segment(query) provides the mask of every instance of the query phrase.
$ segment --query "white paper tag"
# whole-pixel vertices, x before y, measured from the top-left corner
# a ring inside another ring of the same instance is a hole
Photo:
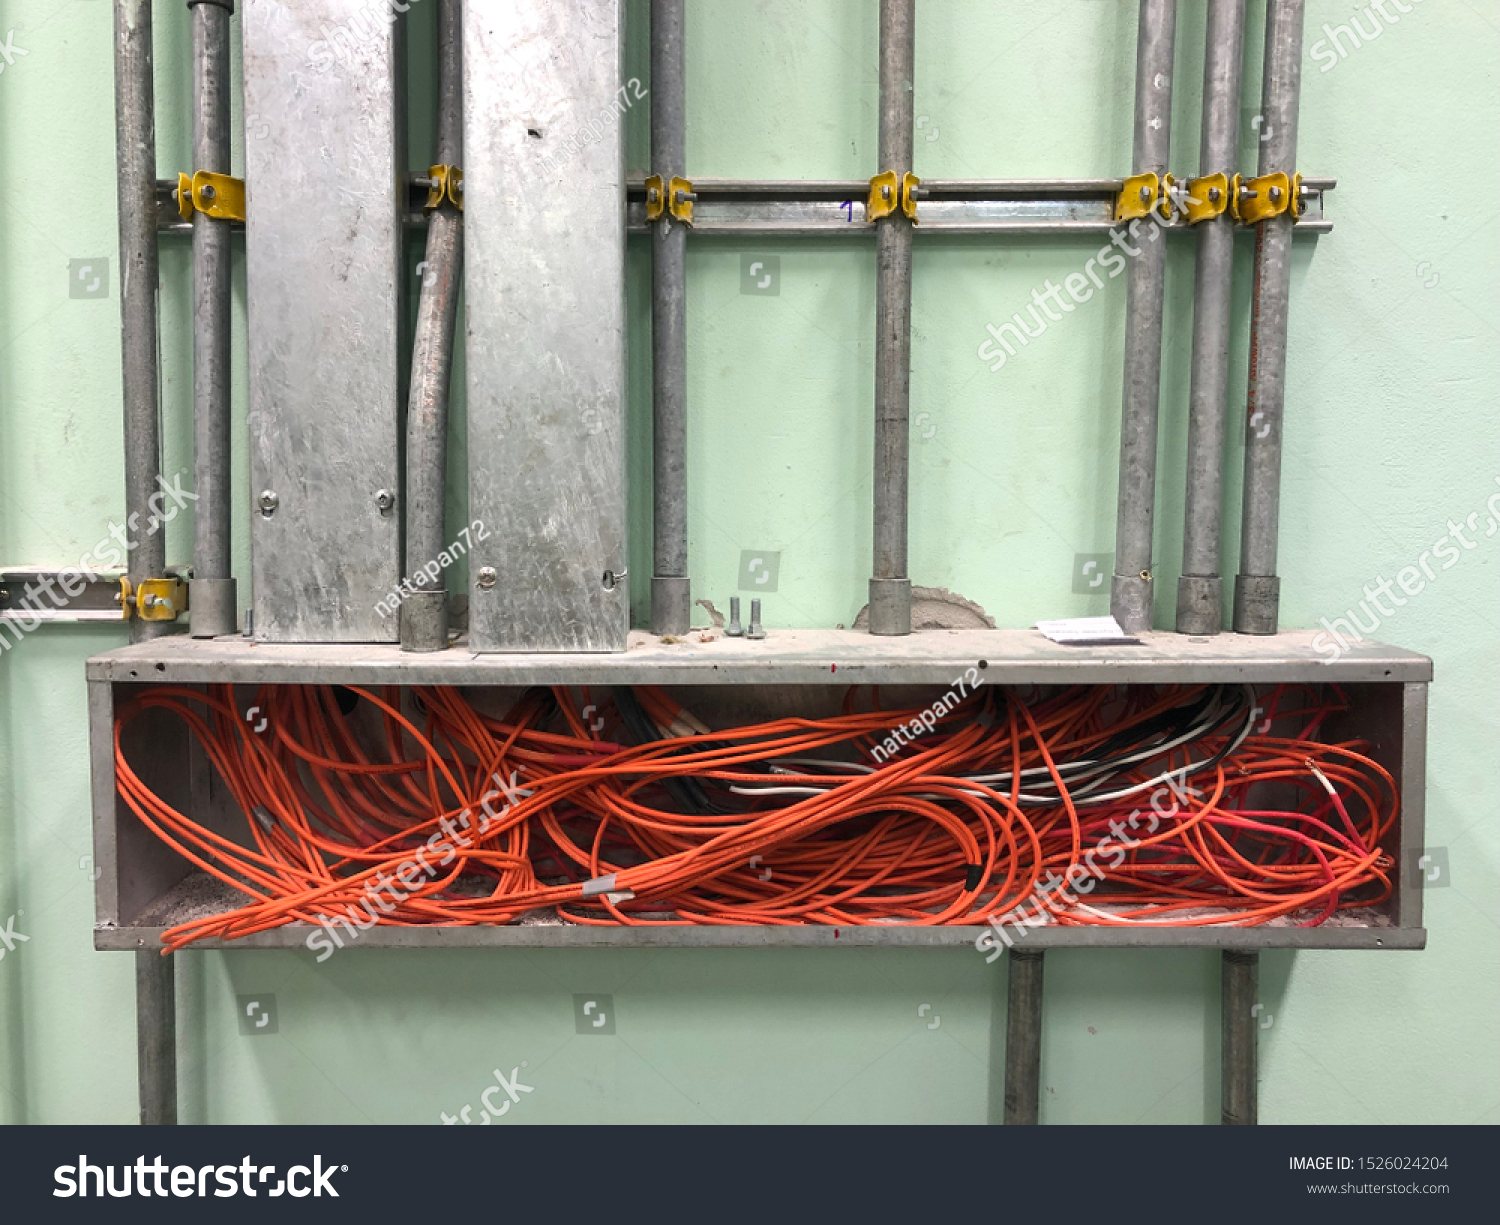
[[[1035,626],[1045,637],[1054,642],[1071,645],[1138,644],[1139,638],[1126,634],[1113,616],[1100,616],[1038,621]]]

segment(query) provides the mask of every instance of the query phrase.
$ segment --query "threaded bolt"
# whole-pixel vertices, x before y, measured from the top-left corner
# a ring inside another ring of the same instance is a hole
[[[750,625],[745,637],[754,640],[765,639],[765,631],[761,624],[761,601],[758,597],[751,600],[751,608]]]

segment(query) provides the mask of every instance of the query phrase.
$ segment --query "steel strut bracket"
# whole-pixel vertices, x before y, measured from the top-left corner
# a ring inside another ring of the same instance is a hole
[[[1228,175],[1222,172],[1208,175],[1189,181],[1186,186],[1186,197],[1182,203],[1188,224],[1192,225],[1223,215],[1231,206],[1231,183]]]
[[[1124,178],[1121,190],[1117,197],[1114,218],[1116,222],[1127,221],[1147,216],[1156,205],[1161,195],[1161,182],[1156,174],[1148,172]]]
[[[690,180],[679,176],[673,176],[668,186],[667,211],[676,219],[684,224],[691,226],[693,222],[694,203],[697,198]]]
[[[172,621],[188,609],[188,584],[179,578],[171,577],[143,579],[133,592],[128,578],[122,577],[120,599],[123,620],[134,616],[146,621]]]
[[[1302,177],[1300,173],[1289,176],[1284,171],[1242,181],[1237,175],[1235,195],[1239,221],[1247,225],[1252,225],[1288,212],[1294,221],[1302,215]]]
[[[429,210],[439,208],[446,197],[458,211],[463,212],[463,173],[460,167],[441,164],[430,167],[428,176],[429,180],[428,196],[425,207]]]
[[[913,225],[918,224],[917,208],[920,180],[913,172],[908,172],[902,177],[901,192],[901,202],[904,215],[911,220]]]
[[[183,220],[190,220],[195,210],[215,219],[245,222],[245,186],[243,180],[228,175],[200,170],[193,175],[179,174],[176,196],[179,213]]]
[[[1158,214],[1164,222],[1171,223],[1174,218],[1174,213],[1180,211],[1179,194],[1174,177],[1168,172],[1162,178],[1161,186],[1158,197]]]
[[[693,225],[693,206],[697,198],[691,180],[675,175],[668,183],[664,183],[663,175],[650,175],[645,181],[647,222],[654,222],[667,215],[689,226]]]
[[[894,212],[900,203],[901,187],[896,170],[891,170],[878,174],[871,178],[866,210],[866,221],[872,223]]]

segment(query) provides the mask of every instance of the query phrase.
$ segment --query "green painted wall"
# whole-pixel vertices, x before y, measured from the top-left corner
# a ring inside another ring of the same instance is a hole
[[[1500,13],[1479,0],[1425,0],[1391,26],[1341,0],[1309,0],[1301,163],[1307,173],[1337,175],[1332,236],[1298,244],[1283,508],[1284,624],[1301,627],[1340,614],[1476,511],[1475,547],[1381,627],[1380,637],[1434,656],[1427,840],[1450,854],[1452,886],[1428,892],[1429,949],[1401,954],[1270,953],[1263,958],[1262,1117],[1273,1122],[1500,1121],[1500,851],[1494,778],[1500,538],[1486,536],[1485,501],[1500,488],[1497,109],[1490,69],[1500,51]],[[432,1121],[474,1105],[498,1067],[534,1087],[505,1121],[982,1121],[997,1117],[1004,970],[969,950],[890,952],[566,952],[411,954],[186,953],[179,967],[183,1117],[196,1121]],[[1073,556],[1112,549],[1124,293],[1122,277],[993,374],[976,356],[986,325],[1025,307],[1032,288],[1081,270],[1098,240],[928,240],[918,242],[914,335],[911,564],[914,581],[962,590],[1005,625],[1106,609],[1106,596],[1071,593]],[[0,0],[0,226],[0,564],[74,563],[122,513],[118,284],[109,0]],[[690,250],[691,522],[694,594],[723,601],[734,587],[741,548],[781,550],[779,591],[765,602],[769,626],[847,624],[864,601],[870,537],[873,261],[860,243],[703,241]],[[131,958],[93,952],[83,659],[125,641],[119,629],[44,627],[0,656],[0,922],[29,937],[0,960],[0,1121],[126,1121],[136,1112]],[[922,0],[916,52],[917,172],[938,177],[1086,177],[1128,172],[1135,5],[1127,0]],[[689,0],[690,167],[698,176],[863,177],[875,171],[875,0]],[[1217,954],[1077,953],[1048,957],[1043,1121],[1209,1121],[1217,1119]],[[1156,571],[1158,624],[1169,624],[1178,568],[1193,266],[1192,242],[1175,239],[1169,270]],[[164,470],[191,465],[187,243],[167,238],[162,250]],[[632,573],[649,575],[649,276],[645,252],[631,249]],[[182,0],[157,4],[159,163],[162,174],[188,168],[187,19]],[[1198,0],[1184,0],[1180,22],[1173,168],[1196,171],[1204,15]],[[612,994],[615,1035],[575,1034],[572,994]],[[1252,169],[1263,1],[1252,0],[1244,169]],[[275,993],[278,1033],[240,1036],[235,996]],[[430,87],[431,4],[411,12],[414,99]],[[779,295],[740,293],[741,254],[780,257]],[[1339,59],[1314,44],[1352,14],[1382,35]],[[1239,271],[1235,401],[1244,403],[1249,241]],[[70,297],[77,261],[110,261],[106,298]],[[1241,443],[1231,442],[1225,573],[1234,574]],[[647,79],[644,2],[630,0],[629,72]],[[243,275],[236,284],[236,414],[245,413]],[[628,116],[629,164],[646,170],[646,113]],[[412,165],[426,165],[430,110],[416,108]],[[169,528],[169,559],[189,561],[190,520]],[[248,510],[244,448],[236,452],[236,506]],[[244,595],[249,561],[241,513],[235,551]]]

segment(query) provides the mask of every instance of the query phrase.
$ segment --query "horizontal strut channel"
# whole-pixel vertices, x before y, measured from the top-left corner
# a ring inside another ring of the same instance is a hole
[[[1123,183],[1118,179],[1027,180],[924,180],[915,234],[1013,235],[1106,232],[1113,226],[1114,203]],[[873,226],[865,222],[866,180],[765,180],[695,179],[694,233],[702,235],[873,237]],[[1294,228],[1297,234],[1329,233],[1334,225],[1324,214],[1324,194],[1337,186],[1334,178],[1304,177],[1305,210]],[[165,180],[158,182],[159,232],[191,234],[191,223],[181,221],[171,194],[176,185]],[[647,233],[644,179],[629,180],[628,230],[634,235]],[[412,182],[411,203],[404,220],[410,228],[427,225],[421,205],[427,189]],[[1165,228],[1185,232],[1190,228],[1179,218]]]
[[[121,622],[128,619],[121,582],[125,572],[118,569],[92,571],[69,567],[0,567],[0,623],[17,623],[24,629],[34,628],[37,623]],[[191,571],[189,567],[171,566],[165,571],[168,578],[185,579]]]
[[[1114,225],[1114,210],[1122,179],[1037,180],[932,180],[921,182],[916,234],[1010,235],[1108,232]],[[845,237],[872,236],[875,228],[864,219],[869,186],[866,180],[731,180],[695,179],[694,235]],[[1323,195],[1337,184],[1332,178],[1304,178],[1306,209],[1295,227],[1298,233],[1324,233],[1333,226],[1324,216]],[[646,232],[644,180],[629,181],[628,227],[633,234]],[[1167,229],[1187,231],[1187,223],[1177,219]]]

